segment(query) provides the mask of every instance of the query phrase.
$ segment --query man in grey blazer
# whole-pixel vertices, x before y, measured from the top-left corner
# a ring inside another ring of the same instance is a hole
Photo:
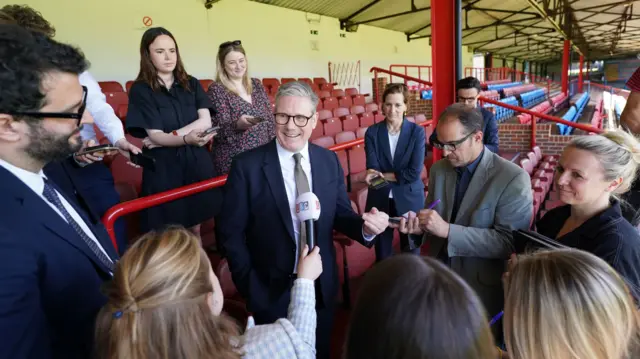
[[[479,110],[469,108],[459,103],[448,107],[440,116],[437,126],[437,140],[433,142],[434,147],[443,150],[443,158],[431,167],[426,208],[431,207],[434,201],[441,200],[433,209],[423,209],[417,215],[410,213],[409,219],[400,221],[400,231],[416,235],[424,235],[422,243],[429,242],[429,254],[446,262],[476,290],[489,314],[493,317],[503,309],[503,298],[501,278],[510,254],[515,252],[511,236],[494,229],[494,225],[502,225],[517,229],[529,229],[533,213],[533,202],[529,175],[523,169],[493,153],[483,145],[483,119]]]

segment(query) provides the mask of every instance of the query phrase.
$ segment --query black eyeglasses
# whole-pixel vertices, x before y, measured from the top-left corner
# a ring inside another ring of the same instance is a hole
[[[449,152],[455,151],[458,147],[458,146],[464,142],[474,134],[477,132],[473,131],[465,136],[461,139],[456,141],[445,143],[440,142],[437,138],[433,141],[432,145],[436,148],[442,150],[451,151]]]
[[[223,48],[229,46],[240,46],[242,44],[240,40],[236,40],[234,41],[230,41],[222,43],[219,47],[219,48]]]
[[[302,115],[290,115],[283,113],[276,113],[274,114],[275,120],[275,122],[280,125],[287,125],[289,121],[293,118],[294,124],[299,127],[305,127],[310,119],[314,116],[307,116],[309,117]]]
[[[73,119],[77,119],[77,126],[79,126],[86,108],[88,90],[86,86],[82,86],[83,91],[83,95],[82,102],[79,108],[77,113],[47,112],[9,112],[8,114],[16,116],[24,116],[38,118],[54,118]]]

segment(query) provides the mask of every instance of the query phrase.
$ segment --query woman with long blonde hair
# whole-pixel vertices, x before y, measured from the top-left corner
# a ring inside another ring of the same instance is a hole
[[[541,251],[531,255],[518,257],[505,277],[505,291],[506,295],[504,321],[505,339],[510,359],[618,359],[637,358],[638,330],[638,313],[630,292],[618,273],[602,259],[584,251],[572,249]]]
[[[96,326],[95,359],[197,359],[213,358],[217,359],[256,358],[274,359],[281,358],[315,358],[315,330],[316,322],[314,280],[323,272],[318,248],[307,255],[308,250],[302,250],[297,278],[294,283],[288,319],[280,319],[274,324],[249,327],[241,337],[234,322],[221,313],[224,300],[218,279],[213,272],[209,261],[196,236],[183,228],[171,228],[163,232],[152,232],[145,235],[132,246],[117,264],[113,279],[106,288],[108,302],[98,314]],[[280,355],[273,355],[274,347]]]

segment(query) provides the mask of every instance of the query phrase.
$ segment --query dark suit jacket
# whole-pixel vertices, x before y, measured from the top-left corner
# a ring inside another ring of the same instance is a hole
[[[490,151],[494,153],[498,153],[499,149],[499,145],[498,126],[497,121],[494,114],[490,111],[484,108],[479,108],[482,114],[484,122],[483,129],[483,143]],[[429,143],[432,144],[437,137],[435,128],[432,134],[429,139]]]
[[[296,248],[293,225],[275,140],[239,155],[234,158],[225,188],[225,199],[220,218],[215,221],[219,227],[219,242],[228,260],[234,282],[239,291],[248,302],[248,309],[253,312],[268,310],[269,305],[278,302],[283,295],[287,295],[291,285],[291,275],[294,269]],[[338,284],[333,237],[334,228],[345,235],[370,247],[375,240],[366,243],[362,236],[363,220],[352,209],[345,187],[343,172],[335,153],[315,145],[309,144],[313,191],[319,199],[321,206],[321,215],[315,224],[316,244],[320,249],[324,269],[318,280],[324,303],[332,303],[337,292]]]
[[[96,171],[89,171],[99,166],[103,167],[108,173],[108,169],[101,163],[96,163],[82,168],[74,162],[72,157],[65,160],[48,163],[43,170],[48,179],[54,182],[67,198],[74,200],[74,204],[79,205],[90,217],[93,223],[98,223],[101,218],[101,214],[98,208],[86,199],[94,197],[90,191],[91,188],[85,185],[79,185],[81,181],[91,180],[90,174]]]
[[[417,212],[422,209],[425,201],[424,194],[424,185],[421,180],[420,176],[424,163],[425,151],[424,128],[404,119],[393,159],[391,159],[390,147],[386,122],[380,122],[368,128],[365,135],[365,146],[367,165],[367,169],[374,169],[383,173],[394,172],[398,182],[390,182],[388,186],[378,189],[369,189],[366,207],[368,209],[375,207],[382,211],[388,212],[389,192],[392,191],[397,213],[401,215],[409,211]]]
[[[85,359],[90,357],[95,317],[98,311],[107,300],[99,290],[103,282],[111,278],[109,273],[74,230],[41,198],[10,172],[0,166],[0,197],[2,201],[0,208],[0,332],[2,336],[0,348],[0,358],[41,359],[55,358],[74,359]],[[117,255],[104,228],[94,225],[78,207],[76,209],[112,259],[117,259]],[[73,206],[73,201],[67,198]]]

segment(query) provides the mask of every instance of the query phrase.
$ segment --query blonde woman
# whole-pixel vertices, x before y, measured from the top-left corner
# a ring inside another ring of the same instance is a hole
[[[171,228],[163,232],[152,232],[139,239],[127,252],[118,263],[113,278],[106,290],[108,301],[97,316],[96,329],[95,359],[207,359],[262,358],[266,359],[315,358],[315,332],[316,322],[314,281],[323,270],[318,247],[308,255],[306,246],[302,253],[298,270],[298,278],[294,281],[288,318],[269,325],[249,326],[242,337],[233,322],[221,313],[224,301],[219,282],[196,236],[183,228]]]
[[[555,176],[555,184],[560,200],[567,205],[551,209],[536,225],[537,231],[545,236],[556,239],[565,245],[587,251],[601,258],[618,271],[627,282],[635,298],[640,298],[640,233],[623,216],[619,196],[627,192],[635,179],[640,161],[640,144],[634,136],[622,130],[616,130],[599,135],[575,137],[566,147],[560,157]]]
[[[213,104],[212,119],[214,126],[220,126],[220,131],[213,144],[213,157],[218,176],[229,172],[232,159],[235,155],[267,143],[275,137],[275,124],[270,102],[265,89],[259,80],[250,78],[246,53],[240,40],[226,42],[220,45],[217,57],[217,71],[216,82],[210,86],[207,93]]]
[[[600,258],[581,250],[568,249],[552,251],[541,251],[529,256],[521,256],[513,263],[505,280],[505,291],[506,295],[504,325],[506,345],[511,359],[625,359],[638,358],[638,313],[627,287],[616,271]]]

